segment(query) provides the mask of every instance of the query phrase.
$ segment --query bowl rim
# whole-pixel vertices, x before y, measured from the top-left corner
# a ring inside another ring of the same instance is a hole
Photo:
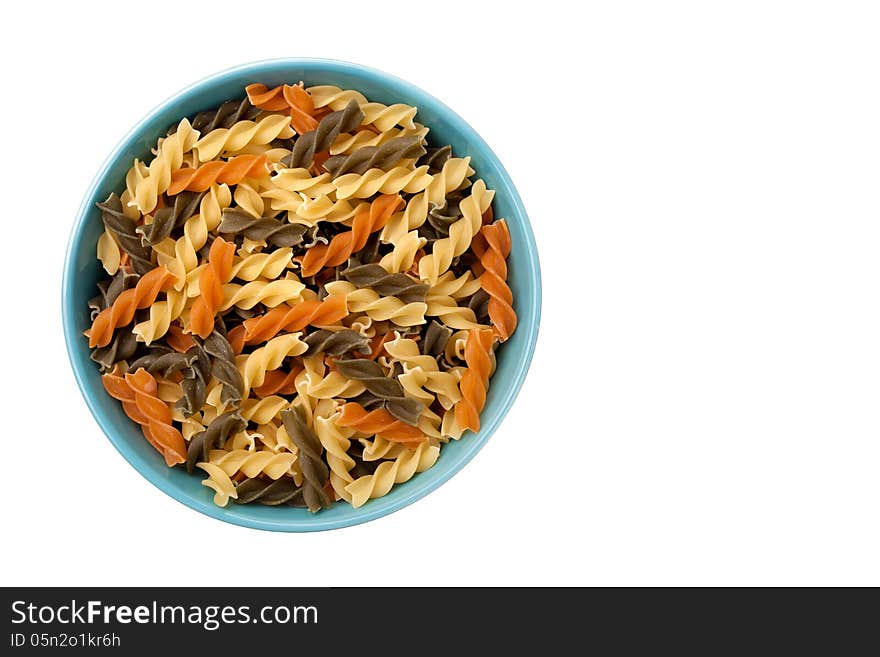
[[[174,93],[155,106],[120,139],[95,174],[79,206],[66,247],[62,278],[62,320],[66,351],[79,389],[93,417],[109,441],[134,470],[154,486],[173,499],[195,511],[230,524],[261,530],[285,532],[306,532],[339,529],[364,523],[394,513],[433,492],[465,467],[492,436],[509,411],[523,384],[533,358],[539,330],[542,302],[541,273],[537,247],[525,207],[509,175],[500,160],[481,136],[460,116],[443,102],[414,84],[378,69],[343,60],[297,57],[264,59],[237,65],[203,77]],[[340,518],[324,519],[321,513],[308,516],[307,520],[278,519],[274,520],[227,514],[209,500],[197,500],[166,479],[157,478],[141,465],[142,459],[115,430],[93,398],[93,392],[74,356],[75,350],[80,349],[82,337],[76,330],[72,304],[75,274],[73,270],[74,252],[82,238],[93,195],[125,148],[157,114],[182,97],[202,87],[221,82],[228,76],[249,72],[258,76],[265,67],[289,66],[323,67],[404,87],[410,96],[418,99],[417,106],[424,100],[446,115],[456,130],[475,143],[497,168],[499,184],[494,186],[508,197],[516,215],[521,218],[528,260],[517,265],[534,289],[534,305],[528,316],[520,316],[519,330],[527,331],[524,353],[503,391],[496,416],[477,433],[466,436],[464,449],[459,450],[457,461],[432,478],[416,479],[423,485],[408,487],[406,495],[390,501],[387,496],[375,499]]]

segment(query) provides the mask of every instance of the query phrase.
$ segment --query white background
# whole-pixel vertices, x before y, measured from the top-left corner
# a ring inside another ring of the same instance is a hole
[[[598,3],[576,11],[573,3],[353,3],[336,0],[318,11],[299,3],[113,3],[98,11],[77,3],[21,3],[4,15],[2,133],[3,218],[6,238],[0,259],[4,380],[2,584],[222,585],[539,585],[880,584],[878,501],[880,358],[878,179],[880,175],[880,25],[868,2]],[[481,133],[508,168],[530,214],[544,269],[544,313],[536,357],[520,397],[499,431],[469,466],[435,493],[400,512],[360,527],[312,535],[282,535],[243,529],[201,516],[165,496],[135,473],[102,435],[76,388],[63,346],[59,300],[63,253],[78,204],[100,164],[127,129],[158,103],[196,79],[238,63],[278,56],[317,56],[357,61],[408,79],[447,102]]]

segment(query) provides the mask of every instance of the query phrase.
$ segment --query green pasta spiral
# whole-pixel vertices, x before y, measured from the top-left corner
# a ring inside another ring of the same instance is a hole
[[[220,415],[216,418],[202,431],[193,436],[187,448],[186,466],[187,472],[193,472],[196,463],[208,461],[210,450],[223,443],[231,436],[244,430],[248,424],[241,417],[237,409]]]
[[[110,344],[93,349],[90,355],[91,360],[98,363],[102,372],[106,372],[112,370],[115,363],[131,358],[136,352],[139,346],[136,335],[130,331],[123,329],[115,332]]]
[[[268,217],[257,218],[238,208],[226,208],[222,214],[222,220],[218,228],[219,233],[240,235],[252,240],[263,241],[270,245],[278,247],[291,247],[300,244],[308,227],[300,224],[291,224]]]
[[[168,377],[172,374],[183,370],[191,366],[196,357],[195,352],[180,353],[163,346],[152,346],[148,352],[129,364],[129,370],[133,372],[141,368],[146,369],[150,374]]]
[[[181,384],[183,395],[176,405],[187,418],[199,411],[205,403],[207,394],[207,387],[213,368],[212,360],[204,347],[198,343],[185,353],[190,362],[188,366],[182,370],[183,377]]]
[[[452,156],[452,149],[450,145],[446,145],[441,147],[431,147],[427,149],[423,155],[417,162],[417,166],[428,166],[428,173],[435,174],[441,171],[446,162]]]
[[[376,396],[385,400],[385,408],[391,415],[404,422],[411,425],[416,425],[424,408],[424,404],[417,400],[406,397],[402,386],[397,379],[385,375],[383,368],[374,361],[366,359],[337,359],[335,365],[340,374],[349,379],[359,381],[364,384],[366,390]]]
[[[236,405],[240,404],[243,387],[243,383],[241,375],[234,361],[235,356],[232,348],[225,336],[219,331],[215,329],[203,342],[203,347],[206,353],[212,356],[211,373],[223,386],[221,394],[221,398],[224,403],[231,403]]]
[[[427,239],[429,243],[449,236],[449,228],[462,217],[459,204],[465,196],[458,190],[448,195],[440,204],[432,205],[428,212],[425,223],[419,227],[419,235]]]
[[[453,332],[451,329],[435,320],[433,320],[429,323],[420,345],[420,351],[422,354],[429,355],[436,357],[444,353],[447,344]]]
[[[335,331],[324,329],[319,329],[306,336],[303,340],[308,346],[308,350],[303,354],[304,358],[319,353],[323,353],[333,356],[338,356],[348,352],[356,351],[366,354],[370,352],[369,340],[364,336],[354,330],[346,329]]]
[[[249,99],[245,98],[240,100],[228,100],[215,110],[201,112],[196,115],[191,123],[193,128],[204,135],[218,128],[230,128],[240,121],[257,119],[262,111],[250,104]]]
[[[329,468],[322,458],[323,448],[319,438],[310,427],[304,412],[301,408],[292,408],[282,412],[281,416],[285,429],[298,450],[298,457],[303,477],[303,498],[310,511],[315,512],[330,505],[332,501],[324,488],[329,479]]]
[[[198,344],[183,354],[161,345],[155,345],[148,348],[147,352],[129,364],[129,372],[144,368],[151,374],[167,378],[179,371],[183,377],[181,381],[182,397],[176,402],[176,406],[181,409],[187,418],[202,408],[205,402],[207,381],[210,376],[210,358]]]
[[[179,228],[193,215],[199,210],[199,205],[205,193],[184,192],[174,197],[174,202],[172,206],[163,208],[154,213],[152,223],[136,227],[136,232],[142,235],[142,241],[145,245],[154,246],[163,240],[171,236],[172,232]]]
[[[142,243],[141,236],[137,231],[137,225],[134,221],[123,214],[121,200],[117,194],[112,193],[105,202],[96,204],[100,210],[103,223],[106,229],[111,233],[119,248],[129,256],[133,268],[135,272],[142,275],[151,270],[154,266],[151,261],[152,253],[150,248]]]
[[[429,285],[416,280],[404,273],[396,273],[390,274],[380,265],[376,263],[351,266],[341,272],[341,276],[359,288],[367,287],[372,289],[382,296],[394,296],[404,303],[424,302]]]
[[[348,267],[356,266],[360,264],[368,264],[377,261],[380,257],[380,238],[379,233],[375,233],[368,238],[366,243],[362,249],[352,254],[348,262]]]
[[[350,469],[350,475],[355,478],[361,477],[374,474],[374,473],[382,461],[377,460],[371,461],[367,461],[363,459],[363,445],[357,441],[353,441],[347,453],[356,464]]]
[[[353,100],[342,109],[331,113],[321,119],[316,129],[300,136],[296,141],[292,153],[281,161],[287,167],[295,168],[308,167],[312,163],[316,152],[328,150],[339,134],[352,131],[359,127],[364,117],[357,101]]]
[[[467,307],[474,312],[477,322],[481,324],[490,324],[488,305],[491,297],[486,291],[481,288],[467,299]]]
[[[355,402],[368,411],[384,407],[386,400],[366,390],[362,393],[353,398],[349,401]]]
[[[272,481],[254,478],[249,478],[237,484],[235,488],[237,496],[234,501],[239,504],[246,504],[257,503],[270,506],[286,505],[302,507],[306,506],[303,496],[303,488],[296,485],[292,479],[284,478]]]
[[[362,174],[372,168],[376,168],[388,171],[399,162],[404,159],[417,158],[424,154],[425,150],[421,143],[421,138],[416,136],[395,137],[380,146],[369,146],[360,148],[348,155],[338,155],[328,158],[324,165],[324,169],[331,173],[334,178],[350,173]]]

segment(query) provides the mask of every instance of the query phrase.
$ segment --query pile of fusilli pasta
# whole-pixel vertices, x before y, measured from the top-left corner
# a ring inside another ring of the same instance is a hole
[[[247,86],[245,98],[181,121],[159,140],[148,163],[136,160],[126,176],[125,189],[98,205],[104,228],[96,252],[108,275],[91,303],[92,325],[86,334],[105,387],[170,466],[202,471],[218,505],[255,503],[305,506],[314,512],[342,499],[358,507],[435,464],[443,443],[479,428],[497,345],[511,336],[517,322],[506,274],[511,237],[504,219],[493,219],[493,192],[473,174],[468,157],[454,157],[450,147],[429,147],[413,106],[370,102],[357,91],[299,84],[269,88],[258,83]]]

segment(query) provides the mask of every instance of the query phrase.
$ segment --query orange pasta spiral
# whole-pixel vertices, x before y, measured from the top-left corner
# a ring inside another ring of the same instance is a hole
[[[282,306],[274,308],[263,315],[248,319],[243,323],[245,334],[244,344],[253,344],[267,341],[275,336],[281,331],[294,332],[301,330],[308,325],[325,326],[341,321],[348,313],[345,295],[331,295],[322,301],[314,300],[307,300],[292,307]]]
[[[394,340],[396,337],[393,331],[389,331],[382,335],[377,335],[372,338],[370,343],[371,353],[365,357],[370,360],[376,360],[385,350],[385,343]]]
[[[182,168],[172,172],[168,195],[174,195],[186,191],[202,192],[208,190],[214,183],[232,185],[240,182],[246,178],[256,178],[268,176],[270,171],[266,155],[243,154],[233,157],[227,161],[218,160],[206,162],[196,169],[190,168]]]
[[[465,359],[467,367],[461,378],[460,386],[462,398],[455,406],[455,421],[461,429],[470,429],[475,432],[480,429],[480,414],[485,404],[492,364],[489,355],[493,340],[493,332],[489,329],[480,329],[474,328],[469,331],[465,347]]]
[[[420,430],[397,419],[384,409],[377,409],[369,412],[356,402],[349,402],[342,407],[342,411],[337,421],[338,426],[351,428],[366,434],[375,434],[388,441],[403,443],[414,447],[425,440],[425,436]]]
[[[193,305],[190,317],[190,332],[198,335],[203,338],[207,338],[214,329],[214,316],[217,309],[223,302],[223,284],[231,278],[233,258],[235,253],[235,244],[216,237],[210,249],[208,259],[208,265],[200,272],[199,285],[200,294]]]
[[[129,324],[133,319],[136,310],[148,307],[153,304],[160,292],[168,289],[174,282],[175,278],[171,272],[162,265],[148,272],[140,279],[135,287],[121,293],[110,307],[103,310],[96,316],[88,333],[90,347],[103,347],[110,343],[113,338],[113,333],[116,328]]]
[[[332,267],[344,263],[351,254],[363,248],[370,234],[383,228],[391,216],[403,203],[403,199],[398,195],[381,195],[372,202],[369,207],[364,207],[355,214],[351,230],[337,235],[326,245],[321,244],[314,246],[300,259],[302,276],[311,276],[317,273],[324,267]]]
[[[191,335],[184,332],[181,326],[175,323],[169,326],[166,336],[166,341],[169,347],[180,353],[184,353],[196,344]]]
[[[246,92],[250,103],[256,107],[270,111],[287,111],[291,117],[291,125],[298,134],[303,134],[317,128],[318,122],[314,117],[315,111],[314,103],[311,97],[304,89],[302,83],[295,85],[280,85],[270,89],[266,85],[256,83],[246,86]]]
[[[263,398],[275,395],[292,395],[296,393],[295,380],[298,374],[303,371],[303,367],[298,365],[294,365],[287,371],[280,368],[266,373],[264,381],[262,385],[253,389],[253,391],[258,397]]]
[[[488,312],[496,334],[501,341],[506,341],[517,328],[517,316],[512,306],[513,294],[506,282],[507,276],[507,266],[506,261],[511,249],[511,239],[506,222],[502,219],[482,227],[479,234],[483,239],[473,241],[472,248],[479,258],[482,271],[480,278],[481,287],[489,294]]]
[[[182,435],[172,424],[172,414],[167,404],[157,397],[158,384],[154,377],[141,367],[135,372],[121,376],[117,373],[109,373],[102,376],[102,383],[110,395],[121,402],[125,412],[131,419],[139,424],[146,438],[163,456],[167,465],[172,466],[186,461],[186,446]]]
[[[245,331],[243,325],[238,325],[228,332],[227,336],[227,340],[232,348],[233,354],[238,355],[242,353],[245,345]]]

